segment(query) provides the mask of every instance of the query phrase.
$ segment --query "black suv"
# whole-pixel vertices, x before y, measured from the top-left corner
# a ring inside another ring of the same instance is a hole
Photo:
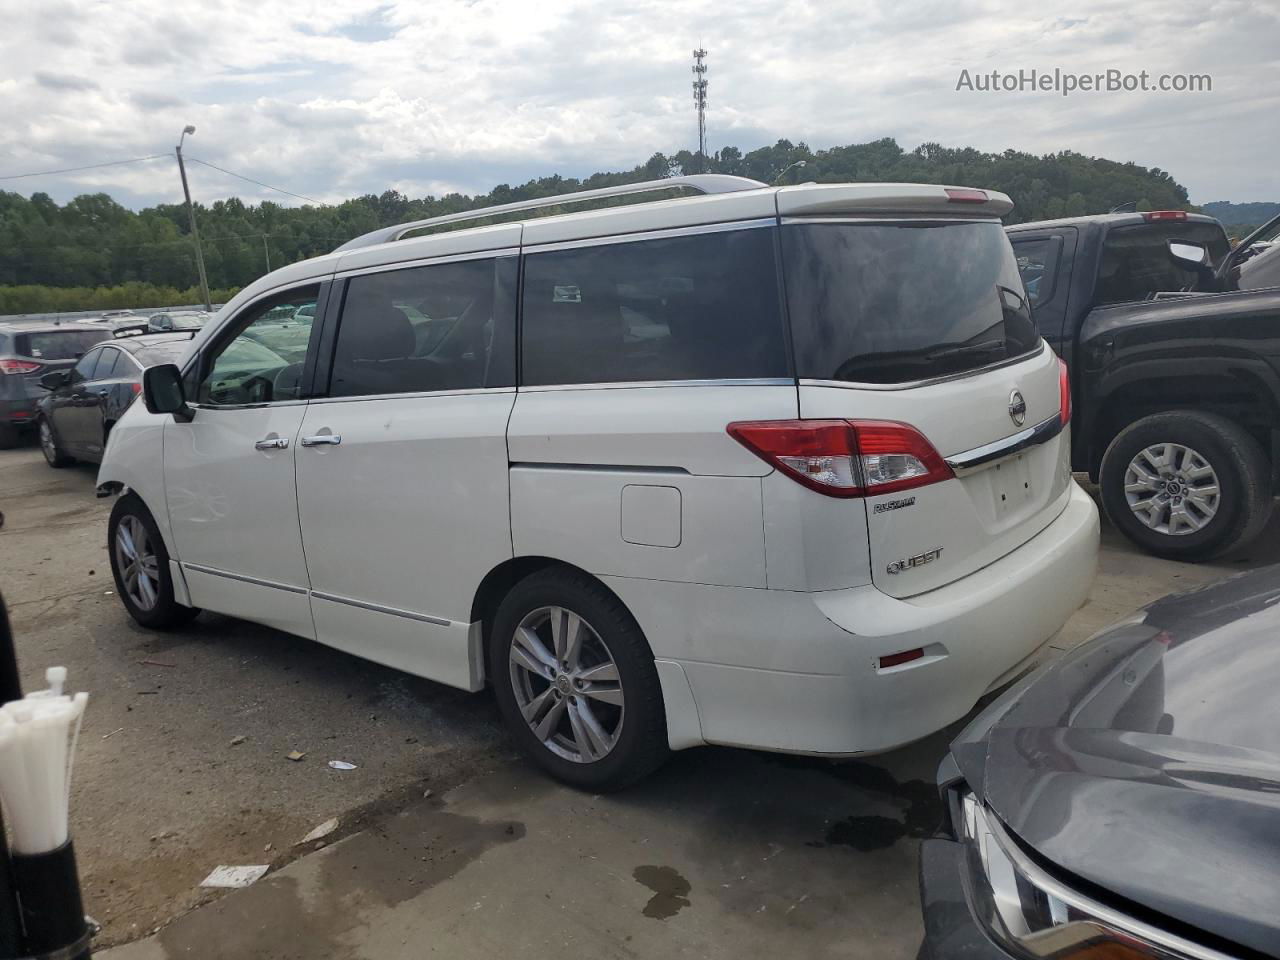
[[[1219,221],[1180,210],[1093,216],[1022,224],[1007,228],[1041,333],[1068,364],[1074,400],[1072,467],[1098,481],[1106,513],[1121,532],[1152,553],[1173,559],[1202,560],[1245,543],[1265,527],[1280,481],[1280,305],[1280,217],[1262,227],[1233,250]]]

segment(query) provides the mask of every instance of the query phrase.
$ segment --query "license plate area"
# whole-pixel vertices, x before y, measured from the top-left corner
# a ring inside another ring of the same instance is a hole
[[[1036,494],[1028,454],[1019,454],[989,466],[987,472],[992,500],[992,509],[994,517],[999,520],[1024,512],[1026,507],[1035,500]]]

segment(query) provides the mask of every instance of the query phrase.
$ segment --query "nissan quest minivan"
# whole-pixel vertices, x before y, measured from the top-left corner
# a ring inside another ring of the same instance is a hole
[[[207,609],[268,625],[470,692],[491,684],[515,741],[553,776],[587,789],[616,789],[652,771],[670,751],[710,743],[835,757],[883,751],[938,731],[1029,664],[1085,598],[1096,567],[1098,512],[1068,471],[1070,399],[1062,364],[1038,336],[1001,218],[1013,205],[999,192],[909,184],[813,184],[776,188],[735,177],[704,174],[518,203],[383,229],[254,281],[197,334],[182,363],[147,370],[143,397],[113,427],[99,478],[101,495],[120,493],[109,523],[109,548],[120,599],[137,622],[171,629]],[[604,198],[613,205],[563,214],[566,204]],[[698,195],[633,202],[675,188]],[[280,323],[305,312],[313,323]]]

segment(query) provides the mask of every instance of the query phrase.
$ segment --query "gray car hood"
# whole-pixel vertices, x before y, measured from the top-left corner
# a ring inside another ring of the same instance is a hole
[[[1280,565],[1155,602],[1143,614],[1102,633],[1044,671],[979,718],[955,743],[952,753],[966,780],[1018,838],[1045,860],[1117,897],[1236,944],[1280,956]]]

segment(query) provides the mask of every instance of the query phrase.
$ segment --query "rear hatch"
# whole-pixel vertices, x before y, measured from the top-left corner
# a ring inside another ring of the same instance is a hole
[[[1005,556],[1046,527],[1067,504],[1070,479],[1062,366],[1036,333],[1010,244],[995,216],[958,219],[922,213],[912,217],[783,218],[782,243],[802,418],[853,420],[864,472],[901,469],[905,460],[893,460],[896,427],[874,427],[866,420],[910,425],[927,442],[916,451],[929,474],[888,483],[883,493],[870,481],[848,509],[866,511],[873,582],[888,595],[905,598],[950,583]],[[878,435],[889,455],[873,456]]]
[[[35,328],[13,333],[13,356],[5,358],[6,374],[21,376],[27,397],[38,399],[48,393],[40,384],[41,376],[52,371],[71,368],[84,353],[97,343],[113,338],[110,329],[68,329],[62,328],[46,329]]]

